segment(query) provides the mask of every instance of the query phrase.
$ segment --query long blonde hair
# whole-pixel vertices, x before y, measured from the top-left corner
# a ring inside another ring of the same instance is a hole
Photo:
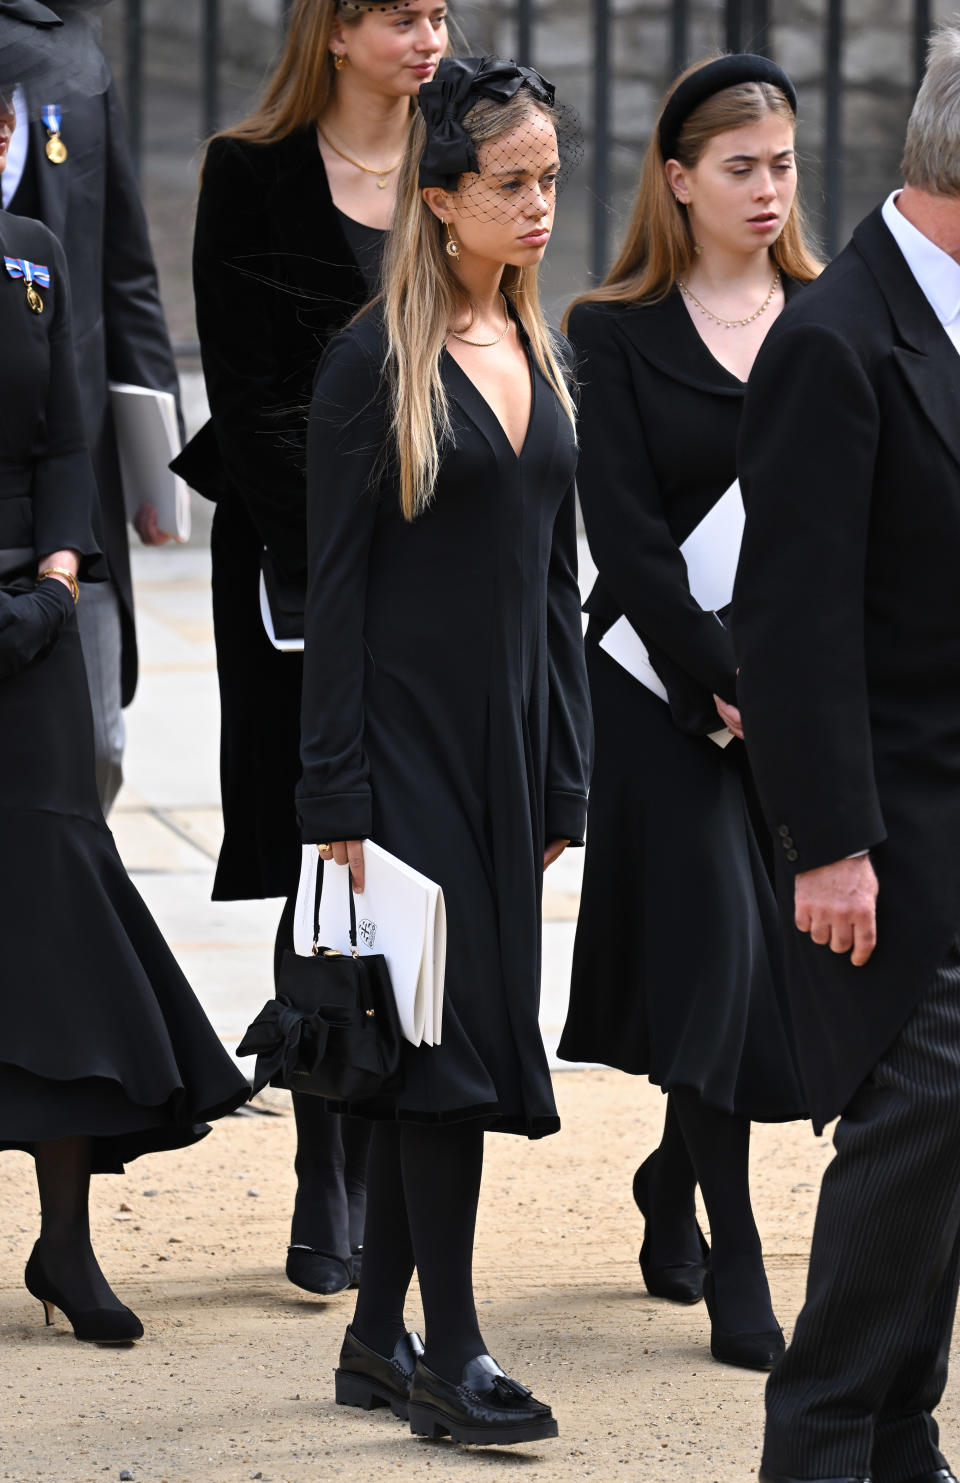
[[[399,467],[401,510],[409,522],[425,511],[433,498],[443,442],[452,438],[449,408],[441,373],[441,358],[450,325],[469,305],[469,297],[458,280],[445,250],[442,224],[423,201],[419,184],[419,168],[427,137],[423,116],[415,115],[399,180],[393,228],[385,251],[383,303],[387,339],[386,368],[390,387],[392,432]],[[538,265],[523,267],[506,265],[500,287],[515,309],[539,366],[572,423],[576,412],[539,299]],[[505,105],[481,98],[463,120],[475,148],[511,132],[535,111],[550,117],[550,111],[523,88]]]
[[[329,45],[335,19],[347,28],[360,24],[364,15],[337,14],[335,0],[295,0],[289,19],[286,39],[278,64],[269,79],[258,107],[250,117],[223,131],[218,136],[265,144],[277,142],[300,129],[314,125],[329,105],[334,87],[335,67]]]
[[[686,209],[678,204],[669,186],[660,149],[659,118],[645,156],[632,215],[622,248],[602,285],[578,297],[567,312],[583,302],[656,302],[665,298],[692,265],[696,251]],[[722,89],[695,108],[683,124],[674,156],[685,169],[694,168],[713,136],[757,121],[772,112],[794,124],[794,113],[782,91],[770,83],[749,82]],[[812,281],[824,267],[810,244],[800,199],[796,196],[783,230],[769,251],[779,270],[800,282]],[[716,58],[712,57],[697,62],[678,77],[664,98],[664,107],[680,82]]]

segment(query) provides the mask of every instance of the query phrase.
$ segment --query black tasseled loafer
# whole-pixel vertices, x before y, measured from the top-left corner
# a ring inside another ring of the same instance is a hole
[[[409,1418],[411,1431],[416,1435],[434,1438],[449,1435],[456,1442],[472,1445],[506,1445],[557,1438],[558,1426],[550,1407],[536,1400],[527,1388],[506,1376],[490,1355],[482,1354],[466,1364],[459,1386],[446,1381],[418,1362],[410,1391]]]
[[[424,1352],[422,1341],[414,1331],[407,1334],[396,1344],[392,1357],[388,1358],[379,1354],[360,1341],[348,1325],[345,1335],[335,1376],[335,1398],[337,1404],[370,1410],[380,1406],[389,1406],[395,1416],[403,1420],[408,1420],[408,1402],[413,1374],[418,1361]]]

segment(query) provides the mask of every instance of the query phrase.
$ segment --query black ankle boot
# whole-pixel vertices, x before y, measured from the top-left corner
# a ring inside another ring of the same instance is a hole
[[[76,1340],[102,1344],[128,1344],[143,1337],[144,1329],[138,1317],[126,1306],[79,1310],[49,1277],[35,1245],[25,1269],[25,1284],[29,1293],[42,1303],[47,1326],[52,1325],[54,1309],[58,1308],[63,1312],[72,1326]]]
[[[710,1249],[698,1225],[697,1230],[702,1256],[701,1261],[661,1265],[655,1265],[650,1258],[647,1231],[647,1225],[652,1222],[650,1189],[652,1166],[660,1150],[656,1150],[636,1170],[633,1181],[633,1198],[644,1220],[644,1236],[639,1255],[639,1262],[644,1283],[651,1296],[687,1305],[698,1303],[704,1297],[704,1279],[709,1267]]]

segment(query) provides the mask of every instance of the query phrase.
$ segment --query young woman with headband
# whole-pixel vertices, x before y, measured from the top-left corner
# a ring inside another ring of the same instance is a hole
[[[405,1049],[400,1090],[349,1111],[373,1118],[362,1284],[336,1376],[338,1401],[365,1407],[387,1403],[419,1433],[476,1443],[508,1443],[556,1436],[551,1410],[506,1376],[486,1351],[472,1295],[472,1253],[486,1129],[535,1138],[557,1131],[558,1121],[538,1020],[542,873],[569,843],[582,843],[591,732],[576,572],[574,409],[561,358],[538,303],[537,270],[552,229],[557,185],[569,148],[550,85],[532,70],[492,58],[441,61],[436,81],[424,86],[400,180],[381,300],[330,345],[316,382],[309,434],[308,487],[309,575],[299,807],[303,839],[363,877],[363,839],[371,838],[443,886],[447,909],[448,947],[441,1044]],[[423,1303],[426,1350],[406,1331],[402,1307],[415,1266]]]
[[[719,748],[710,737],[727,723],[740,739],[734,653],[729,630],[692,597],[680,547],[735,480],[737,435],[747,378],[758,348],[790,294],[819,271],[799,214],[794,143],[797,98],[791,80],[766,58],[740,54],[698,64],[682,76],[668,95],[646,156],[627,240],[603,286],[579,299],[567,317],[581,384],[579,491],[598,580],[588,600],[587,650],[597,743],[582,905],[576,940],[570,1010],[559,1054],[646,1075],[668,1093],[662,1143],[637,1169],[632,1191],[646,1223],[640,1265],[649,1292],[681,1303],[707,1298],[715,1359],[766,1370],[783,1351],[783,1338],[773,1314],[748,1184],[750,1121],[796,1119],[805,1112],[780,1003],[782,972],[778,916],[764,856],[769,847],[755,832],[751,782],[741,739]],[[669,699],[665,703],[598,645],[623,615],[642,638]],[[698,1182],[707,1208],[712,1253],[697,1226],[694,1199]]]
[[[302,604],[306,565],[305,414],[316,366],[326,342],[378,288],[380,262],[416,93],[448,46],[446,0],[295,0],[282,56],[254,115],[210,141],[204,164],[193,253],[197,319],[211,418],[175,465],[193,486],[216,502],[212,536],[213,604],[221,703],[221,779],[225,832],[213,891],[214,899],[288,898],[277,933],[277,958],[290,941],[300,858],[293,798],[299,769],[300,654],[274,650],[264,633],[258,593],[263,560],[296,606]],[[298,1186],[286,1272],[296,1285],[319,1294],[337,1293],[359,1278],[368,1127],[329,1116],[316,1100],[295,1094]]]

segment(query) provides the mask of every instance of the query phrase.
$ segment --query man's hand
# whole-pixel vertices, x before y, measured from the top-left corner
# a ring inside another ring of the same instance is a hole
[[[800,931],[809,932],[813,941],[838,954],[850,953],[852,966],[864,966],[876,947],[876,901],[879,884],[868,854],[840,861],[798,874],[795,881],[795,924]]]
[[[737,738],[744,740],[744,732],[740,709],[724,701],[714,693],[714,701],[721,720]]]
[[[133,519],[134,526],[143,544],[149,546],[155,546],[164,544],[174,538],[161,530],[157,522],[157,515],[155,507],[145,500],[139,507]]]

